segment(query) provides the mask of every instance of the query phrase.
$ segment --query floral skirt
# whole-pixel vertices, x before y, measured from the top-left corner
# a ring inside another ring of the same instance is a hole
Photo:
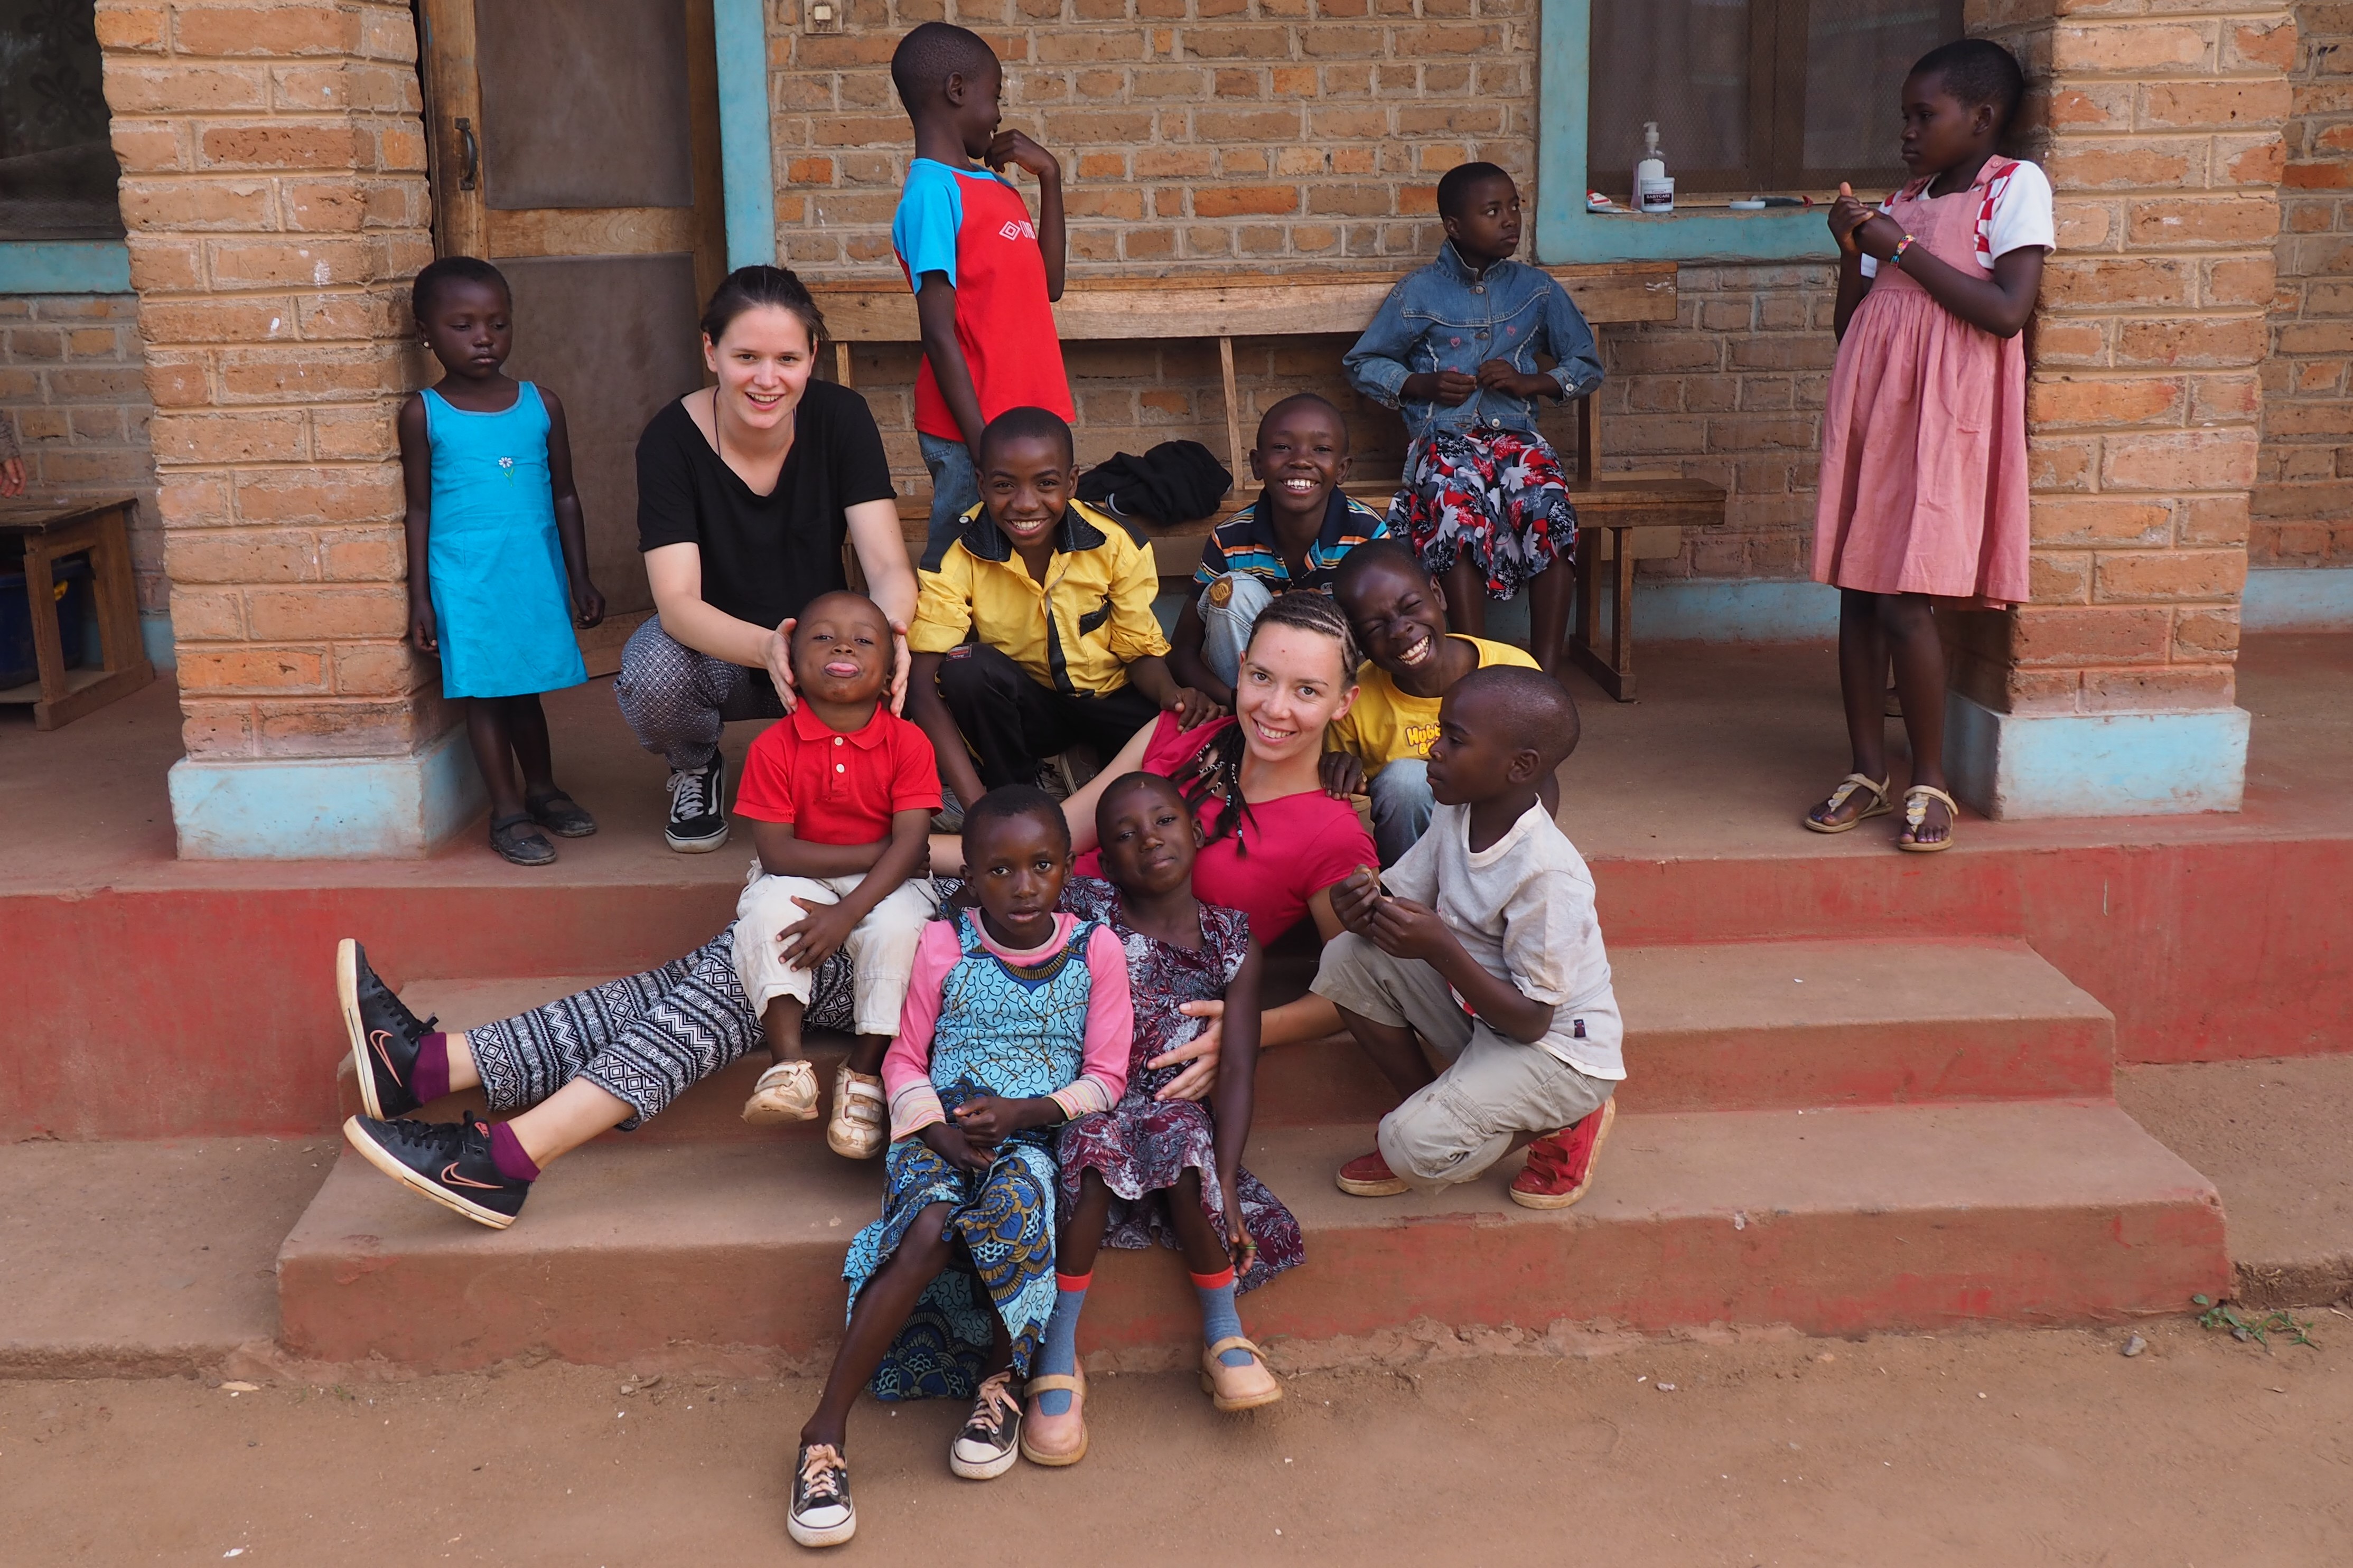
[[[950,1164],[917,1138],[892,1142],[887,1153],[884,1217],[861,1229],[850,1244],[843,1270],[853,1311],[860,1290],[891,1258],[923,1210],[935,1203],[951,1205],[946,1235],[963,1241],[974,1272],[951,1266],[926,1288],[869,1385],[877,1399],[969,1398],[976,1393],[997,1320],[1011,1341],[1016,1384],[1026,1374],[1054,1307],[1055,1169],[1050,1152],[1036,1142],[1008,1142],[986,1173],[969,1173]]]
[[[1057,1135],[1056,1152],[1065,1206],[1076,1205],[1082,1170],[1096,1169],[1112,1194],[1103,1244],[1130,1250],[1147,1247],[1155,1237],[1171,1248],[1178,1247],[1167,1207],[1176,1183],[1187,1167],[1199,1171],[1202,1208],[1220,1233],[1225,1223],[1223,1191],[1217,1173],[1212,1120],[1203,1104],[1188,1100],[1160,1101],[1133,1088],[1112,1110],[1087,1115],[1065,1125]],[[1246,1228],[1258,1246],[1256,1261],[1237,1281],[1238,1290],[1248,1291],[1303,1261],[1303,1240],[1296,1217],[1246,1167],[1236,1172],[1237,1202]]]
[[[1416,442],[1409,453],[1403,484],[1392,500],[1388,520],[1390,531],[1407,536],[1428,572],[1440,576],[1465,557],[1478,569],[1491,599],[1508,599],[1560,558],[1573,555],[1577,521],[1557,456],[1543,437],[1508,430],[1485,430],[1471,433],[1436,432]]]

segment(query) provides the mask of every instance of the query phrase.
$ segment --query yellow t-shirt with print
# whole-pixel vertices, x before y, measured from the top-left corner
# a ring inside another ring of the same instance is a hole
[[[1438,732],[1438,718],[1442,697],[1420,698],[1401,691],[1388,672],[1367,660],[1359,669],[1359,696],[1350,710],[1327,729],[1326,749],[1348,751],[1358,758],[1369,779],[1393,760],[1427,757]],[[1503,664],[1537,668],[1537,661],[1525,651],[1511,645],[1455,634],[1448,635],[1472,644],[1479,654],[1479,668]]]

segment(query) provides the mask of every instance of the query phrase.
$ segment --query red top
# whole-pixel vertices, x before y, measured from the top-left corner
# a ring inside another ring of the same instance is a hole
[[[838,732],[803,704],[762,732],[750,747],[734,805],[736,814],[755,820],[794,825],[798,840],[827,845],[869,845],[890,837],[892,815],[902,810],[937,810],[943,803],[933,746],[922,729],[878,704],[871,721],[855,732]]]
[[[926,271],[942,271],[955,290],[955,330],[985,422],[1018,406],[1039,406],[1071,421],[1076,416],[1047,289],[1045,262],[1034,220],[1023,198],[1008,181],[987,171],[959,171],[932,159],[913,160],[893,230],[894,249],[913,288]],[[946,405],[927,355],[921,367],[914,396],[917,431],[960,443],[965,436]]]
[[[1374,842],[1348,802],[1333,798],[1319,788],[1271,800],[1252,801],[1233,833],[1200,851],[1191,883],[1197,900],[1240,910],[1249,917],[1250,934],[1263,945],[1280,937],[1302,919],[1313,896],[1344,879],[1360,866],[1378,864]],[[1237,722],[1229,716],[1189,731],[1179,731],[1174,713],[1161,715],[1140,764],[1143,770],[1171,778],[1221,730]],[[1205,833],[1214,833],[1228,805],[1221,798],[1209,795],[1196,810]],[[1102,878],[1100,852],[1092,849],[1078,859],[1074,874]]]

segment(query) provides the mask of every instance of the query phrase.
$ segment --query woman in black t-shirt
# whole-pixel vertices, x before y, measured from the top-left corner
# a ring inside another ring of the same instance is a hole
[[[891,620],[898,643],[892,704],[902,700],[909,662],[903,637],[916,603],[916,580],[905,548],[881,439],[866,403],[850,388],[812,380],[823,320],[807,289],[790,271],[758,265],[737,269],[716,290],[702,318],[704,356],[719,385],[691,393],[655,414],[637,447],[639,538],[657,610],[627,642],[615,690],[640,744],[664,756],[671,768],[667,839],[672,849],[691,853],[718,849],[728,837],[719,741],[724,721],[780,718],[793,703],[786,631],[810,598],[847,585],[841,550],[846,536],[855,550],[869,593]]]

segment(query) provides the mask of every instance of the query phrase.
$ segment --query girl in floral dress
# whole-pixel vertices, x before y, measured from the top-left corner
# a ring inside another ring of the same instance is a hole
[[[1190,888],[1200,833],[1176,784],[1158,774],[1136,771],[1112,781],[1097,798],[1096,821],[1103,867],[1112,882],[1074,879],[1063,905],[1105,921],[1124,947],[1136,1012],[1126,1091],[1113,1109],[1066,1122],[1055,1138],[1064,1224],[1057,1250],[1058,1301],[1037,1361],[1022,1436],[1023,1455],[1038,1464],[1071,1465],[1085,1455],[1084,1381],[1076,1359],[1076,1330],[1099,1244],[1138,1249],[1155,1238],[1182,1251],[1203,1311],[1202,1383],[1219,1410],[1248,1409],[1281,1399],[1281,1386],[1241,1329],[1234,1297],[1299,1264],[1304,1248],[1293,1214],[1239,1163],[1251,1123],[1261,957],[1240,911],[1198,901]],[[1179,1011],[1186,1003],[1225,1000],[1223,1048],[1212,1108],[1191,1100],[1158,1098],[1182,1065],[1154,1069],[1149,1063],[1198,1034],[1204,1025]]]

